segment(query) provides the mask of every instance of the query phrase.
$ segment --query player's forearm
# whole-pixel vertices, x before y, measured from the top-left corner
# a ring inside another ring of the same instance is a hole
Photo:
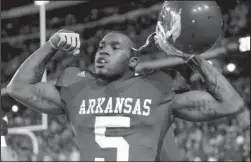
[[[243,107],[243,100],[240,96],[225,77],[210,64],[205,60],[199,56],[195,56],[194,58],[189,60],[188,63],[192,68],[193,69],[198,71],[205,81],[205,86],[207,90],[218,102],[223,103],[225,104],[223,105],[231,105],[233,106],[229,106],[229,111],[236,111],[241,108]]]
[[[11,81],[8,86],[9,87],[15,88],[22,87],[28,84],[34,84],[41,81],[42,76],[45,70],[46,66],[51,58],[55,55],[56,51],[51,47],[49,42],[48,42],[43,46],[41,47],[37,50],[29,57],[24,61],[24,62],[19,68],[13,77]]]

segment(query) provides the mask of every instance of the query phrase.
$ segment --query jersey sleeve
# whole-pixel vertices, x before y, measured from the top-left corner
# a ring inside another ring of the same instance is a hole
[[[148,80],[151,80],[152,84],[153,82],[154,84],[162,94],[163,95],[161,100],[161,104],[162,103],[170,102],[176,94],[183,93],[189,91],[190,91],[190,86],[188,85],[186,80],[178,71],[170,69],[158,69],[153,72],[148,76]]]
[[[164,90],[170,93],[173,92],[177,94],[177,93],[181,93],[185,92],[190,91],[190,87],[187,83],[187,81],[178,71],[171,69],[159,69],[157,73],[157,80],[162,80],[163,89],[166,89]]]
[[[172,91],[176,93],[176,94],[179,93],[183,93],[191,90],[190,86],[188,84],[186,79],[177,71],[173,70],[169,70],[169,72],[173,80],[173,84]]]
[[[73,84],[77,82],[81,78],[77,76],[80,72],[80,70],[78,68],[74,67],[69,67],[65,69],[57,79],[56,82],[55,86],[58,90],[60,95],[61,100],[64,104],[65,106],[63,107],[66,113],[67,114],[68,114],[67,105],[68,100],[71,98],[71,95],[69,87]]]
[[[170,127],[167,132],[164,138],[163,144],[161,148],[158,161],[181,161],[182,159],[179,148],[178,147],[175,141],[175,139],[173,127]]]
[[[78,75],[80,72],[80,70],[78,68],[74,67],[68,67],[70,68],[66,68],[57,79],[56,84],[57,87],[67,87],[72,84],[73,84],[78,81]]]
[[[68,67],[70,68],[66,68],[57,79],[56,82],[55,86],[58,90],[59,91],[60,97],[64,104],[64,109],[68,115],[68,113],[67,104],[71,102],[71,100],[76,92],[81,88],[83,88],[83,84],[91,77],[91,73],[90,72],[86,70],[84,71],[80,71],[78,68],[74,67]],[[81,84],[81,85],[79,84],[80,82]]]

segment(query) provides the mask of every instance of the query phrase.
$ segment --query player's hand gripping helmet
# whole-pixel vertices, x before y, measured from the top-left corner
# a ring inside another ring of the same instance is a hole
[[[200,54],[213,47],[215,43],[219,38],[222,31],[223,26],[222,15],[220,8],[215,1],[165,1],[162,6],[158,19],[156,30],[156,37],[163,42],[168,44],[172,49],[174,51],[185,54]],[[162,50],[161,44],[156,41],[155,42]]]

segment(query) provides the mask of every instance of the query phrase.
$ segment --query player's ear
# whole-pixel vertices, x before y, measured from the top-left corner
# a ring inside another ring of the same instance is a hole
[[[131,57],[130,59],[129,66],[133,68],[135,68],[137,65],[139,61],[139,58],[137,57]]]

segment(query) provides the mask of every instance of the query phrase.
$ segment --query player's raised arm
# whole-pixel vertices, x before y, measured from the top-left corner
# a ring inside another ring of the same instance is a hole
[[[187,120],[192,121],[204,121],[216,119],[221,117],[225,117],[240,111],[244,104],[243,100],[228,81],[223,75],[219,72],[210,64],[199,56],[195,56],[191,58],[186,62],[193,68],[198,71],[205,81],[205,87],[207,91],[192,91],[176,95],[173,100],[172,106],[173,112],[177,117]]]
[[[11,97],[15,99],[28,107],[33,109],[33,110],[45,113],[55,114],[64,113],[62,107],[63,105],[57,88],[53,84],[40,82],[44,71],[47,65],[50,60],[55,54],[58,49],[63,50],[74,55],[79,53],[80,42],[79,35],[73,32],[65,30],[61,30],[53,35],[48,42],[37,50],[28,58],[25,61],[19,68],[8,85],[7,90]]]

